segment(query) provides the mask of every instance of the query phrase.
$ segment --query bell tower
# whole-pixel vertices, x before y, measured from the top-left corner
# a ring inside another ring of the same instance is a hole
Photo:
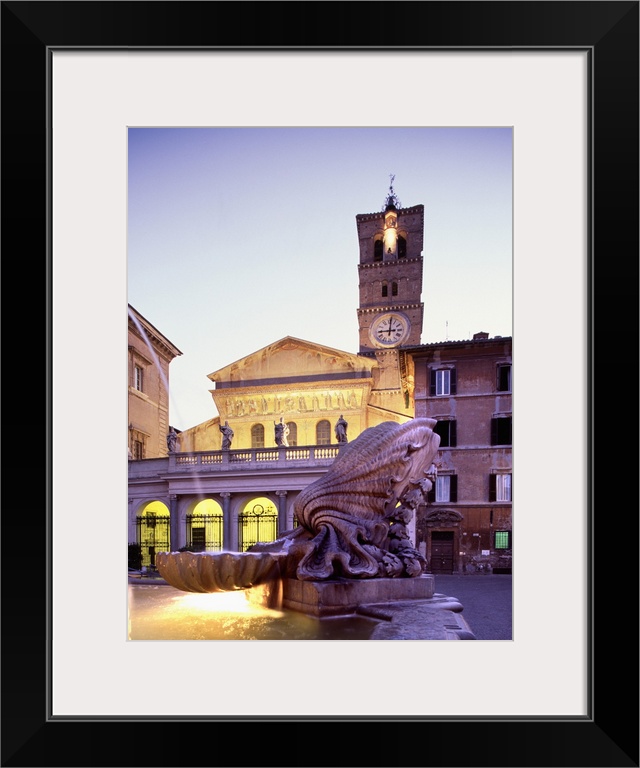
[[[359,302],[358,315],[360,354],[371,353],[378,349],[386,349],[420,344],[424,308],[422,300],[424,205],[403,209],[393,189],[393,177],[381,212],[356,215],[359,244]]]
[[[375,357],[378,363],[377,385],[374,389],[380,406],[406,415],[412,408],[413,383],[412,372],[408,370],[408,356],[402,352],[403,347],[420,345],[424,308],[422,301],[424,205],[403,208],[393,188],[394,176],[391,176],[389,190],[380,212],[356,215],[359,244],[359,306],[357,311],[359,331],[359,350],[361,355]]]

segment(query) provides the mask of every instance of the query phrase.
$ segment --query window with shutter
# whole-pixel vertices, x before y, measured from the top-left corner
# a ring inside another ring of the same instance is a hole
[[[496,417],[491,419],[491,445],[510,445],[512,441],[512,417]]]
[[[450,493],[449,502],[457,502],[457,493],[458,479],[457,475],[450,475]]]
[[[457,502],[457,493],[458,479],[456,474],[449,474],[447,475],[437,475],[435,486],[428,494],[428,501],[431,503],[440,503]]]
[[[441,420],[443,421],[438,421],[433,431],[440,436],[440,448],[449,447],[456,447],[457,443],[456,428],[456,420]]]
[[[430,372],[430,396],[447,396],[456,394],[457,390],[457,377],[455,368],[447,368],[443,369],[432,369]]]
[[[503,364],[497,365],[497,390],[507,392],[511,391],[511,365]]]
[[[449,502],[450,498],[450,475],[438,475],[436,479],[436,492],[435,499],[437,503],[445,502]]]
[[[511,501],[511,473],[496,474],[496,501],[501,501],[506,502]]]
[[[511,473],[493,473],[489,475],[489,502],[506,502],[511,501],[511,483],[512,477]]]

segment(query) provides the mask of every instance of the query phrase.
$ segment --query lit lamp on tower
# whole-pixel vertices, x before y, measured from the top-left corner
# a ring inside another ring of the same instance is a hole
[[[384,229],[383,233],[384,251],[384,259],[397,257],[397,216],[396,197],[390,185],[390,192],[387,198],[384,217]]]

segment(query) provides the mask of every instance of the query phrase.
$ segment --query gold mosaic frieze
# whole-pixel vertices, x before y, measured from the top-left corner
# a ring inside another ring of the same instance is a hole
[[[247,416],[276,415],[284,413],[291,414],[296,413],[307,414],[319,412],[350,411],[360,409],[362,402],[362,392],[351,389],[328,390],[307,392],[254,393],[246,396],[231,395],[216,398],[223,412],[230,418],[239,418]]]

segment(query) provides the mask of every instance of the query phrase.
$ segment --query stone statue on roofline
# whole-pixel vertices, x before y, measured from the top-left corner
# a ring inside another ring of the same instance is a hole
[[[219,429],[222,434],[222,450],[229,450],[231,447],[232,440],[234,436],[234,432],[229,425],[228,421],[224,421],[224,425],[219,425]]]
[[[335,426],[335,433],[336,439],[338,443],[344,443],[348,442],[347,436],[347,432],[348,424],[341,414]]]
[[[287,438],[290,430],[286,423],[284,423],[284,418],[281,416],[278,422],[274,422],[275,441],[277,446],[288,446],[288,442]]]
[[[172,425],[169,432],[167,436],[167,448],[170,453],[176,452],[177,448],[177,443],[178,437],[176,431]]]

